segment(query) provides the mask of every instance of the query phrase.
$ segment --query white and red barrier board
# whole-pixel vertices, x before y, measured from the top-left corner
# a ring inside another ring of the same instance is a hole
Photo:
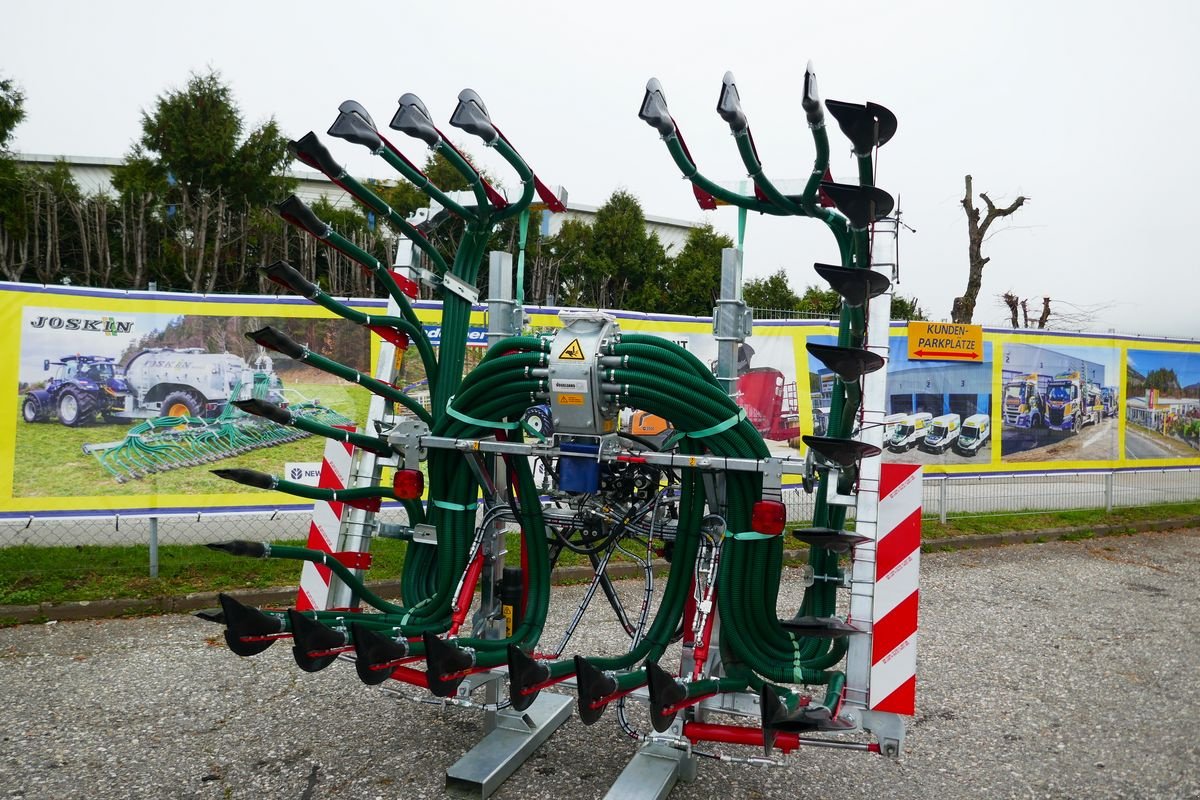
[[[339,501],[315,501],[307,547],[329,553],[337,552],[342,511],[345,504]],[[318,486],[325,489],[341,490],[347,487],[351,470],[353,445],[331,439],[326,442]],[[327,609],[331,574],[330,568],[305,561],[303,565],[296,607],[300,611]]]
[[[879,495],[879,515],[873,612],[872,662],[868,708],[877,711],[908,715],[915,714],[916,660],[921,532],[922,472],[920,465],[893,464],[885,463],[882,467]]]

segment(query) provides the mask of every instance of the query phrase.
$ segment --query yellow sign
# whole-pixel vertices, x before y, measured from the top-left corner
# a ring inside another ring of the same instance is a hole
[[[583,395],[579,394],[558,394],[557,398],[559,405],[564,405],[583,406],[585,403],[585,399]]]
[[[559,359],[572,360],[585,360],[585,356],[578,339],[574,339],[559,355]]]
[[[983,363],[983,328],[978,325],[909,321],[908,326],[908,359],[913,360],[940,360],[963,361]]]

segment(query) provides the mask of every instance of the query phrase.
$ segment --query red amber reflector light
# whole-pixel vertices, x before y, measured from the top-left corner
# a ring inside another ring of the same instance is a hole
[[[424,480],[422,472],[418,470],[405,469],[395,471],[393,482],[393,492],[396,498],[402,500],[419,500],[424,493]]]
[[[755,503],[752,510],[751,527],[754,531],[769,535],[779,535],[783,532],[786,521],[786,507],[782,502],[771,500],[761,500]]]

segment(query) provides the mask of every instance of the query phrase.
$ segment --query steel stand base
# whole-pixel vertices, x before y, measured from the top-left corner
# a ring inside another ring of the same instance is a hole
[[[575,700],[568,696],[543,692],[525,712],[503,710],[496,712],[495,728],[446,771],[446,790],[456,796],[487,798],[559,727],[570,717]]]
[[[653,742],[642,747],[630,761],[605,796],[605,800],[664,800],[679,780],[689,783],[695,780],[697,772],[696,758],[687,752],[661,743]]]

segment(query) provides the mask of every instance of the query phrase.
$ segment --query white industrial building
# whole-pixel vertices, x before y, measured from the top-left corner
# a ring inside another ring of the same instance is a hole
[[[115,194],[112,183],[113,172],[124,163],[123,159],[79,156],[58,156],[38,154],[15,154],[16,161],[22,165],[48,167],[60,160],[66,162],[74,179],[84,194]],[[306,203],[311,204],[324,197],[335,206],[350,206],[356,203],[347,193],[319,172],[289,169],[286,175],[298,181],[295,194]],[[703,223],[645,214],[647,232],[656,233],[667,254],[673,256],[682,250],[691,229],[701,227]],[[568,201],[566,211],[558,214],[542,211],[541,234],[545,236],[556,235],[567,219],[577,219],[591,224],[599,207]]]

